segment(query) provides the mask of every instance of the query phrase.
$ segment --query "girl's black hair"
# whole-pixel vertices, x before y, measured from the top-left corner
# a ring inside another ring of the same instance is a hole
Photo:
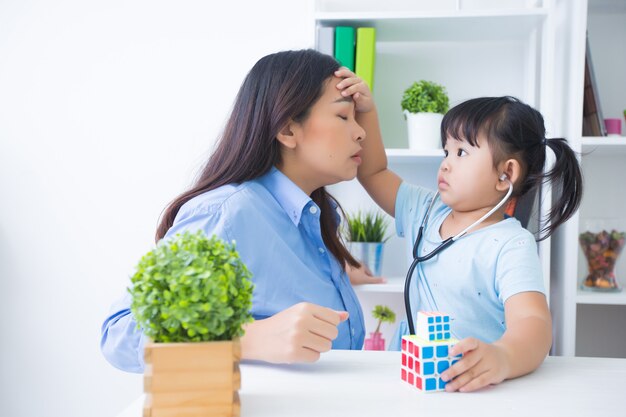
[[[328,80],[340,66],[334,58],[311,49],[293,51],[284,51],[263,57],[250,69],[239,90],[232,111],[216,147],[193,186],[173,200],[166,208],[156,232],[156,240],[161,240],[172,225],[179,210],[190,199],[226,184],[239,183],[257,178],[267,173],[271,167],[281,163],[280,145],[276,137],[280,130],[291,120],[302,123],[308,116],[311,108],[321,96]],[[338,203],[323,186],[311,193],[311,198],[320,208],[320,222],[321,232],[325,245],[342,266],[346,263],[358,267],[358,262],[351,256],[342,241],[333,204],[343,213]]]
[[[576,155],[564,138],[546,139],[544,121],[542,116],[537,110],[513,97],[482,97],[468,100],[452,108],[444,117],[441,127],[442,146],[445,146],[447,139],[465,140],[472,146],[477,146],[477,136],[484,133],[493,157],[494,166],[508,159],[515,159],[520,163],[522,170],[520,179],[514,186],[513,196],[521,196],[538,189],[541,184],[548,181],[552,183],[555,195],[552,207],[541,230],[539,240],[543,240],[550,236],[556,228],[569,219],[577,210],[581,202],[583,189],[582,174]],[[547,146],[555,153],[555,164],[551,170],[544,173]]]

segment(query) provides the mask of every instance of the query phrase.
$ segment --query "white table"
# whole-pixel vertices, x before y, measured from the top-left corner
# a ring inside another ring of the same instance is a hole
[[[607,417],[626,416],[626,359],[548,357],[539,369],[532,374],[472,393],[422,393],[400,380],[400,352],[342,351],[330,351],[315,364],[280,365],[246,362],[241,364],[242,385],[240,392],[242,417],[311,416],[357,416],[361,417],[440,416],[462,417],[475,415],[483,417],[495,416],[554,417],[594,416]],[[140,417],[142,413],[143,395],[130,405],[119,417]]]

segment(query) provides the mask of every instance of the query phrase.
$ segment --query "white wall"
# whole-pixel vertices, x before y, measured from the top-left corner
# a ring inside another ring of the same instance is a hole
[[[208,152],[225,119],[243,77],[257,59],[272,51],[313,46],[312,2],[282,0],[260,1],[158,1],[4,0],[0,2],[0,416],[112,416],[141,392],[141,377],[116,370],[105,361],[99,351],[100,326],[112,301],[122,294],[137,259],[152,246],[157,217],[168,201],[187,186]]]

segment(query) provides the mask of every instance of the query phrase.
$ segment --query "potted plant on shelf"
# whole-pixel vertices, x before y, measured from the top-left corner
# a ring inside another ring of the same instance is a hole
[[[242,325],[253,320],[250,312],[253,286],[250,280],[251,274],[240,259],[234,245],[226,243],[216,237],[208,238],[200,231],[194,234],[186,233],[161,242],[141,259],[131,280],[131,310],[138,324],[150,340],[145,346],[144,390],[147,394],[143,416],[172,415],[198,416],[211,415],[238,416],[240,412],[238,393],[240,382],[239,366],[240,350],[238,339],[243,333]]]
[[[441,148],[441,137],[440,129],[443,116],[449,109],[449,99],[445,87],[430,81],[422,80],[414,83],[404,91],[401,104],[407,122],[408,132],[408,141],[410,149],[428,150]]]
[[[358,260],[375,276],[380,276],[382,269],[382,259],[384,243],[389,239],[385,237],[388,225],[384,215],[376,211],[363,212],[359,211],[354,216],[347,215],[348,230],[347,237],[350,253]]]
[[[366,338],[364,342],[364,350],[385,350],[385,340],[380,332],[380,327],[383,322],[394,323],[396,318],[395,314],[389,307],[381,305],[376,305],[372,312],[372,316],[376,319],[378,319],[378,323],[375,331],[370,334],[370,338]]]

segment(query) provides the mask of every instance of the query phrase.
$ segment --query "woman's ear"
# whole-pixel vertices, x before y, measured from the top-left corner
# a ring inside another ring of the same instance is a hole
[[[499,165],[499,179],[496,188],[499,191],[507,191],[509,186],[506,177],[510,181],[515,185],[520,178],[521,174],[521,166],[519,162],[515,159],[509,159]]]
[[[294,149],[296,146],[296,126],[294,122],[290,120],[279,132],[276,138],[282,145],[289,149]]]

